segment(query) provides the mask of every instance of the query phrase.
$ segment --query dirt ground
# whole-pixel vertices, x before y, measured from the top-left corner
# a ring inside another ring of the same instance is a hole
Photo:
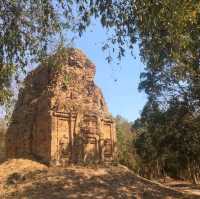
[[[173,179],[168,177],[166,181],[166,178],[164,182],[163,180],[160,182],[167,186],[182,192],[187,193],[194,194],[200,197],[200,185],[195,185],[188,181],[180,180]]]
[[[176,198],[185,199],[195,199],[200,198],[199,196],[186,193],[182,193],[172,188],[169,188],[163,185],[149,181],[135,175],[125,167],[121,166],[115,166],[105,167],[95,166],[91,167],[71,166],[66,168],[56,167],[47,167],[41,164],[28,160],[18,159],[20,160],[10,160],[0,165],[0,198],[3,199],[74,199],[122,199],[126,198],[137,199],[172,199]]]

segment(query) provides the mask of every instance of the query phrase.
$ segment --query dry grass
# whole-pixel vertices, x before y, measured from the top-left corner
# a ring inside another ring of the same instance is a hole
[[[143,199],[158,199],[189,198],[194,199],[199,197],[187,195],[166,187],[160,184],[154,183],[135,175],[126,168],[121,166],[115,167],[92,167],[70,166],[66,168],[54,167],[47,168],[47,167],[38,163],[28,160],[22,160],[11,160],[0,165],[0,198],[5,199],[69,199],[73,198],[82,199],[116,199],[120,198]]]

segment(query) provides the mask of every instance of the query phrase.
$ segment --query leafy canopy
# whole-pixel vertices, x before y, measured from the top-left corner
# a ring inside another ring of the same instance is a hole
[[[200,15],[200,2],[197,0],[178,0],[174,1],[168,0],[163,1],[159,0],[76,0],[9,0],[5,1],[1,0],[0,5],[0,103],[3,104],[8,100],[11,94],[11,82],[13,75],[17,78],[21,72],[25,70],[28,62],[33,59],[36,62],[42,57],[46,55],[48,47],[51,43],[52,37],[61,33],[65,30],[70,30],[77,33],[81,36],[89,25],[90,25],[92,18],[98,18],[104,28],[112,31],[102,49],[111,49],[120,58],[125,55],[125,50],[128,48],[132,50],[135,43],[138,42],[140,46],[140,54],[146,66],[146,72],[141,75],[142,81],[139,88],[146,91],[147,94],[156,95],[162,95],[168,93],[169,97],[175,93],[185,97],[191,98],[188,91],[191,88],[195,90],[193,97],[198,97],[199,79],[199,47]],[[108,57],[108,61],[111,61],[112,57]]]

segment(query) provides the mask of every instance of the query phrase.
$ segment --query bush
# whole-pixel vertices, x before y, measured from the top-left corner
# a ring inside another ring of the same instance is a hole
[[[134,145],[133,145],[135,137],[135,133],[133,129],[132,128],[132,123],[128,122],[127,120],[120,116],[117,116],[116,119],[116,123],[117,141],[118,161],[121,164],[126,166],[132,170],[136,171],[137,169],[137,159],[135,151]]]

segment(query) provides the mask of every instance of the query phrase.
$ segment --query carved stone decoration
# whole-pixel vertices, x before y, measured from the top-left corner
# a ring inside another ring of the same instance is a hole
[[[116,140],[115,123],[108,111],[104,98],[100,89],[94,84],[95,67],[79,49],[67,49],[66,60],[63,66],[57,68],[46,65],[41,65],[31,72],[24,81],[25,86],[20,91],[18,101],[12,116],[12,121],[7,132],[6,145],[8,158],[16,158],[20,157],[31,158],[50,164],[60,164],[64,165],[68,163],[79,163],[84,162],[88,163],[92,162],[95,163],[111,161],[115,159],[116,145]]]

